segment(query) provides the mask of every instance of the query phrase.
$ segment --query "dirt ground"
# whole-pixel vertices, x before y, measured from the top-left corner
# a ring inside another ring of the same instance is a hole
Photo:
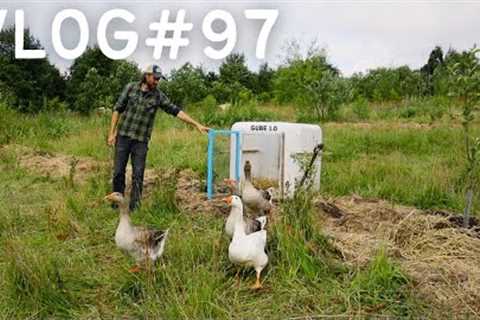
[[[100,162],[87,157],[76,157],[60,154],[53,154],[35,150],[31,148],[19,145],[5,145],[0,148],[0,154],[14,156],[18,166],[34,174],[42,176],[47,176],[56,179],[63,179],[70,180],[75,184],[85,184],[90,178],[107,173],[112,170],[112,164],[108,162]],[[191,170],[175,171],[177,170],[164,171],[152,169],[146,169],[144,175],[144,186],[143,193],[145,198],[148,198],[159,182],[173,176],[176,181],[176,198],[179,206],[182,210],[193,213],[210,212],[214,212],[220,214],[226,214],[226,208],[221,199],[221,195],[208,202],[205,193],[201,190],[202,184],[198,176]],[[128,194],[131,187],[131,166],[128,164],[126,172],[126,190]],[[225,189],[224,185],[218,187]]]
[[[13,155],[16,159],[17,165],[24,169],[37,175],[46,176],[56,179],[65,179],[70,180],[75,184],[83,184],[91,178],[112,170],[112,163],[99,161],[86,157],[77,157],[60,154],[56,154],[35,150],[31,148],[19,145],[5,145],[0,148],[0,155],[5,154]],[[144,191],[147,197],[152,190],[153,187],[161,177],[162,173],[152,169],[146,169],[144,177]],[[131,189],[131,166],[128,164],[126,172],[126,180],[127,190]]]
[[[478,220],[472,220],[470,228],[464,229],[458,215],[451,215],[446,212],[428,212],[409,207],[396,205],[379,199],[364,199],[357,196],[329,199],[317,199],[318,216],[326,234],[331,236],[333,244],[339,249],[345,262],[353,266],[361,267],[367,264],[382,247],[389,255],[399,262],[402,268],[414,281],[417,291],[436,305],[454,312],[480,318],[480,228]],[[109,170],[108,163],[102,163],[86,158],[79,158],[58,154],[49,154],[18,145],[0,147],[0,155],[7,153],[16,157],[18,165],[36,174],[59,178],[73,179],[76,183],[83,183],[101,170]],[[213,213],[225,216],[228,210],[222,202],[221,195],[211,201],[207,201],[202,183],[197,174],[190,170],[162,172],[147,168],[145,173],[144,192],[146,198],[153,191],[159,181],[174,177],[176,185],[175,195],[179,207],[186,212],[194,213]]]

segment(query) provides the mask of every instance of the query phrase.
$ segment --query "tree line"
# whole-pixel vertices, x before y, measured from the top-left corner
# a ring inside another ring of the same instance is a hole
[[[447,96],[449,92],[449,69],[460,62],[468,53],[450,49],[445,54],[441,47],[435,47],[431,52],[424,66],[415,71],[407,66],[372,69],[365,73],[357,73],[349,77],[342,76],[339,70],[329,62],[323,50],[311,50],[305,57],[296,52],[288,55],[283,63],[274,70],[266,63],[261,65],[258,71],[253,72],[248,69],[245,57],[242,53],[233,53],[224,60],[217,72],[207,72],[200,66],[194,66],[188,63],[170,72],[167,82],[161,82],[161,87],[174,102],[182,106],[192,105],[206,100],[220,104],[227,103],[234,105],[246,99],[254,99],[261,102],[274,102],[278,104],[292,104],[298,107],[301,112],[316,120],[324,120],[334,117],[340,105],[359,100],[371,102],[397,101],[413,97]],[[23,112],[37,112],[46,110],[67,109],[85,114],[102,107],[111,109],[125,84],[141,79],[141,72],[135,63],[122,60],[112,60],[103,55],[98,47],[89,48],[78,58],[74,61],[67,73],[63,74],[45,58],[37,60],[15,60],[14,27],[9,27],[0,32],[0,100],[10,107]],[[43,45],[26,29],[24,40],[26,49],[40,49]]]

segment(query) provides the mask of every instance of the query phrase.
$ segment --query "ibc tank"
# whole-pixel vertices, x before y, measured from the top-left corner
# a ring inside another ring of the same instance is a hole
[[[281,122],[236,122],[230,130],[240,132],[240,167],[241,187],[244,179],[243,168],[245,163],[248,159],[252,165],[252,177],[257,181],[264,180],[276,187],[281,197],[287,197],[293,195],[296,181],[300,181],[304,174],[301,163],[309,163],[312,157],[313,151],[316,146],[323,143],[321,128],[317,125]],[[316,159],[312,168],[315,172],[314,181],[314,188],[318,190],[320,186],[321,152]],[[232,135],[230,150],[230,178],[235,179],[235,139]]]

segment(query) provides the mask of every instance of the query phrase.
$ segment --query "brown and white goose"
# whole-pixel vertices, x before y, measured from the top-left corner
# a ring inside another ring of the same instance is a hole
[[[132,272],[136,272],[140,271],[139,265],[149,261],[155,263],[159,257],[163,254],[169,230],[168,229],[164,231],[132,225],[129,212],[128,203],[121,193],[115,192],[106,196],[105,200],[118,205],[120,212],[120,220],[115,235],[115,242],[118,248],[130,254],[136,261],[137,265],[129,270]]]
[[[247,207],[256,212],[269,213],[272,207],[272,195],[273,187],[266,190],[262,190],[258,189],[253,185],[252,180],[252,167],[251,162],[247,160],[244,166],[244,182],[241,195],[243,201]]]
[[[252,180],[252,167],[251,162],[247,160],[244,166],[244,182],[242,192],[239,192],[236,181],[232,179],[225,179],[224,182],[229,186],[232,193],[233,194],[241,196],[243,202],[247,208],[256,213],[270,214],[273,204],[273,198],[274,188],[271,187],[265,190],[258,189],[253,185]]]

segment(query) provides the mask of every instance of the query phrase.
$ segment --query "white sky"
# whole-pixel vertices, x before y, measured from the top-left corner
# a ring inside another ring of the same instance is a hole
[[[87,17],[90,27],[90,44],[96,43],[96,29],[100,16],[109,9],[118,8],[127,9],[136,16],[136,21],[131,25],[120,20],[113,20],[110,30],[136,30],[139,35],[139,46],[130,58],[143,67],[151,63],[158,63],[166,72],[189,61],[195,65],[202,64],[208,69],[215,69],[222,62],[210,59],[203,53],[203,48],[211,44],[202,34],[201,23],[206,13],[214,9],[222,9],[232,13],[237,25],[238,39],[234,51],[245,53],[249,67],[254,70],[265,61],[274,66],[280,63],[284,45],[288,39],[297,39],[306,45],[316,38],[319,45],[327,49],[329,60],[346,75],[380,66],[408,65],[413,68],[418,68],[426,62],[428,55],[435,45],[441,45],[445,51],[450,47],[460,50],[471,48],[475,43],[480,44],[480,1],[330,1],[164,1],[22,1],[0,1],[0,9],[9,9],[5,25],[14,24],[14,9],[24,9],[26,23],[45,48],[50,60],[62,70],[66,70],[72,62],[61,58],[55,53],[51,41],[51,24],[55,15],[62,9],[73,8],[81,10]],[[174,61],[170,60],[166,49],[158,62],[153,59],[153,48],[145,46],[145,39],[154,35],[148,28],[149,23],[159,21],[161,9],[170,9],[174,14],[177,9],[187,10],[187,21],[194,24],[193,30],[185,35],[190,39],[190,46],[180,49],[179,57]],[[260,22],[246,19],[243,14],[244,9],[279,9],[279,17],[269,37],[266,60],[255,59],[256,39],[261,26]],[[79,37],[77,25],[70,21],[64,23],[62,36],[67,47],[75,46]],[[112,40],[112,46],[122,48],[125,43]]]

